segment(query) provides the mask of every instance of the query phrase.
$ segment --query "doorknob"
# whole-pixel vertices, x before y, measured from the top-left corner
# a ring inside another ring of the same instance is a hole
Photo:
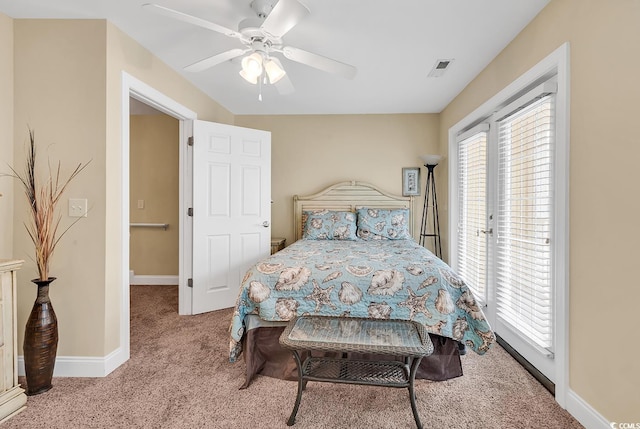
[[[264,221],[262,224],[263,227],[268,228],[270,226],[270,222],[268,221]]]

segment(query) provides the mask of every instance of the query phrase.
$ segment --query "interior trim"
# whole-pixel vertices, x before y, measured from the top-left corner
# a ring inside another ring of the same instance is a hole
[[[534,366],[529,362],[513,348],[501,337],[496,333],[496,339],[498,344],[504,349],[538,381],[553,395],[555,396],[555,384],[543,374]]]

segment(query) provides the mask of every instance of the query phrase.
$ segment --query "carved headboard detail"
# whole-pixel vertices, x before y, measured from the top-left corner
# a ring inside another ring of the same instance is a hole
[[[304,222],[303,215],[304,211],[323,209],[339,211],[355,211],[359,208],[366,207],[391,209],[408,208],[410,212],[410,222],[409,231],[413,235],[414,218],[413,209],[413,197],[400,196],[387,193],[368,183],[355,181],[348,181],[335,184],[315,194],[302,196],[294,195],[294,237],[296,241],[302,237]]]

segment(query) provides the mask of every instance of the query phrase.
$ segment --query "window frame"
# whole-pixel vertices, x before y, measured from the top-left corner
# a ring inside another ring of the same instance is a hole
[[[569,287],[570,283],[569,248],[569,153],[570,129],[569,103],[570,97],[569,42],[562,45],[530,69],[450,128],[448,134],[448,172],[458,172],[457,157],[450,155],[456,153],[457,136],[493,115],[519,98],[522,94],[548,80],[555,75],[557,79],[556,108],[556,140],[554,174],[556,178],[554,189],[554,202],[555,248],[553,254],[553,268],[552,273],[556,287],[554,293],[555,336],[554,340],[555,360],[555,398],[560,406],[566,407],[569,388],[569,361],[568,357],[569,337]],[[450,251],[455,252],[457,248],[457,215],[458,211],[457,192],[457,173],[451,173],[449,177],[448,192],[449,196],[448,237]],[[497,168],[497,154],[488,154],[489,173]],[[494,293],[491,289],[494,280],[489,275],[488,282],[489,293]],[[494,205],[495,196],[488,192],[489,204]],[[491,126],[489,138],[495,138],[496,128]],[[488,315],[490,323],[495,324],[495,315]],[[452,268],[456,269],[455,257],[452,257]]]

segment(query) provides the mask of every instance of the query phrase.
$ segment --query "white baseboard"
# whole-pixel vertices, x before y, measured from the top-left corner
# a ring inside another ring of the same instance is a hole
[[[57,356],[54,368],[54,377],[104,377],[106,376],[129,359],[129,357],[121,347],[105,357],[85,357],[63,356]],[[24,355],[18,355],[18,375],[25,376],[24,359]]]
[[[566,410],[587,429],[609,429],[612,427],[610,422],[600,414],[596,410],[573,391],[570,388],[567,393]]]
[[[178,285],[179,281],[178,275],[135,275],[131,270],[130,275],[130,285]]]

